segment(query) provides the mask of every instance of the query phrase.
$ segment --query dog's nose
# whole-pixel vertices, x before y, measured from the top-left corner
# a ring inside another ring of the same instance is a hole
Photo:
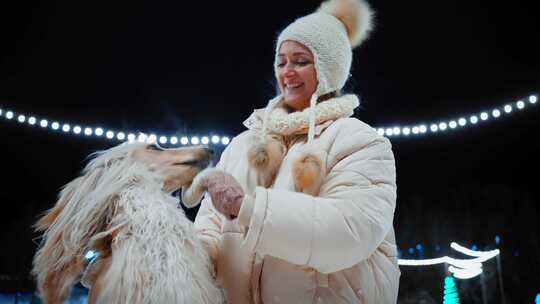
[[[213,149],[209,148],[205,148],[205,149],[210,156],[214,156],[214,154],[215,154]]]

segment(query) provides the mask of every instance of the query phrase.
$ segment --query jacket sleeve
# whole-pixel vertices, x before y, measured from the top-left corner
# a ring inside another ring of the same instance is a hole
[[[219,246],[222,233],[222,217],[215,209],[209,195],[205,195],[202,201],[196,217],[194,223],[197,235],[205,247],[214,266],[214,270],[213,274],[215,275],[215,268],[219,253]],[[222,154],[220,160],[215,168],[222,169],[227,162],[228,156],[230,153],[231,142],[225,149]]]
[[[318,197],[296,192],[257,187],[255,195],[249,225],[243,244],[263,255],[268,255],[279,258],[294,264],[309,266],[323,273],[330,273],[349,268],[367,258],[377,249],[392,226],[396,199],[395,164],[390,142],[369,128],[348,124],[336,137],[328,156],[330,170],[325,179]]]

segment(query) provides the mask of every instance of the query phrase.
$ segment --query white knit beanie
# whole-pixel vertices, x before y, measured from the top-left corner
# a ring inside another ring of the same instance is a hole
[[[279,36],[276,46],[276,58],[274,67],[277,71],[277,56],[282,43],[287,40],[296,41],[307,47],[312,53],[314,57],[315,68],[317,73],[318,86],[310,101],[310,109],[313,114],[318,97],[342,89],[345,84],[350,73],[352,58],[352,48],[359,46],[369,35],[372,29],[373,13],[368,3],[363,0],[330,0],[323,3],[316,12],[298,19],[285,28]],[[315,123],[313,115],[311,115],[308,136],[308,143],[313,140]],[[270,112],[275,103],[270,102],[266,110]]]

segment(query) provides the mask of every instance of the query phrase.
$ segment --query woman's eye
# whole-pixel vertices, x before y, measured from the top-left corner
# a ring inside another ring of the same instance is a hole
[[[276,65],[280,68],[284,67],[285,65],[285,63],[278,63],[278,65]]]

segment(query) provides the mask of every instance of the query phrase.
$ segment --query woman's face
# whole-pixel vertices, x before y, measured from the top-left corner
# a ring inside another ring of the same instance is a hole
[[[318,83],[313,55],[309,49],[298,42],[287,40],[281,44],[276,60],[277,62],[276,76],[285,104],[296,111],[300,111],[309,106],[311,96],[316,90]]]

